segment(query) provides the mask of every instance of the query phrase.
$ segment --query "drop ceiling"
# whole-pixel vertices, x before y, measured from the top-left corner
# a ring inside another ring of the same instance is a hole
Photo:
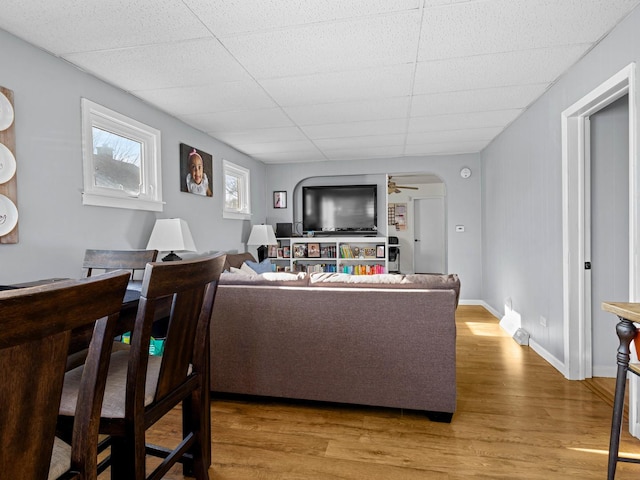
[[[87,0],[2,0],[0,27],[13,34],[138,97],[264,163],[312,162],[478,152],[485,147],[566,71],[639,4],[638,0]]]

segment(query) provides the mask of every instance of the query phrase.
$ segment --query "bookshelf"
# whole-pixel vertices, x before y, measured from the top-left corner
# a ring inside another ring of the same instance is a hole
[[[278,238],[280,244],[278,252],[282,249],[282,256],[271,257],[272,262],[276,264],[276,268],[285,270],[288,262],[288,270],[294,272],[304,271],[309,272],[335,272],[362,275],[388,273],[388,243],[386,237],[348,237],[302,237]],[[284,256],[286,246],[289,250],[289,257]]]

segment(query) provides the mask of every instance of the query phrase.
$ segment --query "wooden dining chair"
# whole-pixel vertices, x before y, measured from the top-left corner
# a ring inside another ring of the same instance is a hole
[[[128,288],[134,290],[139,290],[141,285],[141,277],[147,264],[156,261],[158,254],[158,250],[112,250],[86,249],[82,266],[86,277],[90,277],[96,273],[101,273],[119,270],[125,270],[129,271],[131,275]],[[67,369],[70,370],[82,364],[86,358],[87,350],[82,350],[76,352],[68,357],[67,364]],[[112,347],[117,350],[129,348],[123,343],[117,340]],[[105,448],[108,443],[102,443],[101,449]],[[162,329],[159,325],[157,328]]]
[[[183,463],[184,470],[199,479],[208,479],[208,467],[210,463],[209,385],[209,364],[208,359],[209,325],[218,282],[226,257],[221,255],[194,260],[150,263],[145,270],[136,319],[130,342],[130,352],[114,351],[111,356],[100,423],[100,432],[111,437],[110,467],[112,479],[159,479],[177,462]],[[175,407],[182,404],[183,434],[174,450],[146,444],[145,431]],[[158,309],[166,309],[166,303],[170,303],[168,329],[162,356],[149,356],[149,347],[152,325]],[[61,413],[68,416],[73,415],[81,370],[79,366],[75,382],[64,385],[68,398],[63,397]],[[147,477],[145,463],[147,453],[164,459]]]
[[[136,281],[138,272],[143,273],[147,263],[156,261],[158,254],[158,250],[109,250],[87,249],[84,256],[83,265],[87,277],[91,276],[94,270],[110,271],[120,269],[129,270],[131,273],[131,280]]]
[[[110,354],[111,338],[121,309],[123,296],[130,276],[128,272],[119,271],[89,279],[61,281],[46,285],[0,292],[0,477],[10,479],[26,479],[35,480],[63,478],[95,479],[96,447],[98,431],[98,422],[107,370],[105,366]],[[82,382],[70,446],[56,438],[56,423],[65,373],[66,360],[72,330],[95,323],[86,369],[87,373]]]

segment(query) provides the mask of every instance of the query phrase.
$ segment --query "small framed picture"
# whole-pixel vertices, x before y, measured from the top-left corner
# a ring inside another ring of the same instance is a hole
[[[273,208],[279,209],[283,208],[287,208],[287,192],[285,191],[274,191],[273,194]]]
[[[308,246],[307,252],[307,256],[310,258],[319,258],[320,256],[320,245],[317,243],[309,243]]]
[[[273,258],[277,258],[278,245],[269,245],[268,248],[268,257]]]
[[[298,245],[294,245],[294,257],[297,258],[305,258],[307,255],[307,245],[303,244],[296,244]]]
[[[376,258],[385,258],[385,245],[377,245],[376,248]]]
[[[288,246],[283,246],[283,258],[290,258],[290,247]]]

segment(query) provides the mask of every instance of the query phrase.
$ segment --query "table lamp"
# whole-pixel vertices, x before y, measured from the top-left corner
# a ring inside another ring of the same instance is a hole
[[[154,249],[160,251],[170,251],[168,255],[162,258],[163,261],[183,260],[174,251],[197,251],[188,225],[184,220],[177,218],[171,219],[157,219],[147,245],[147,249]]]
[[[266,245],[276,245],[277,243],[276,237],[272,226],[270,225],[261,224],[261,225],[253,225],[247,245],[260,245],[257,249],[258,257],[258,261],[261,262],[267,257],[267,249]]]

